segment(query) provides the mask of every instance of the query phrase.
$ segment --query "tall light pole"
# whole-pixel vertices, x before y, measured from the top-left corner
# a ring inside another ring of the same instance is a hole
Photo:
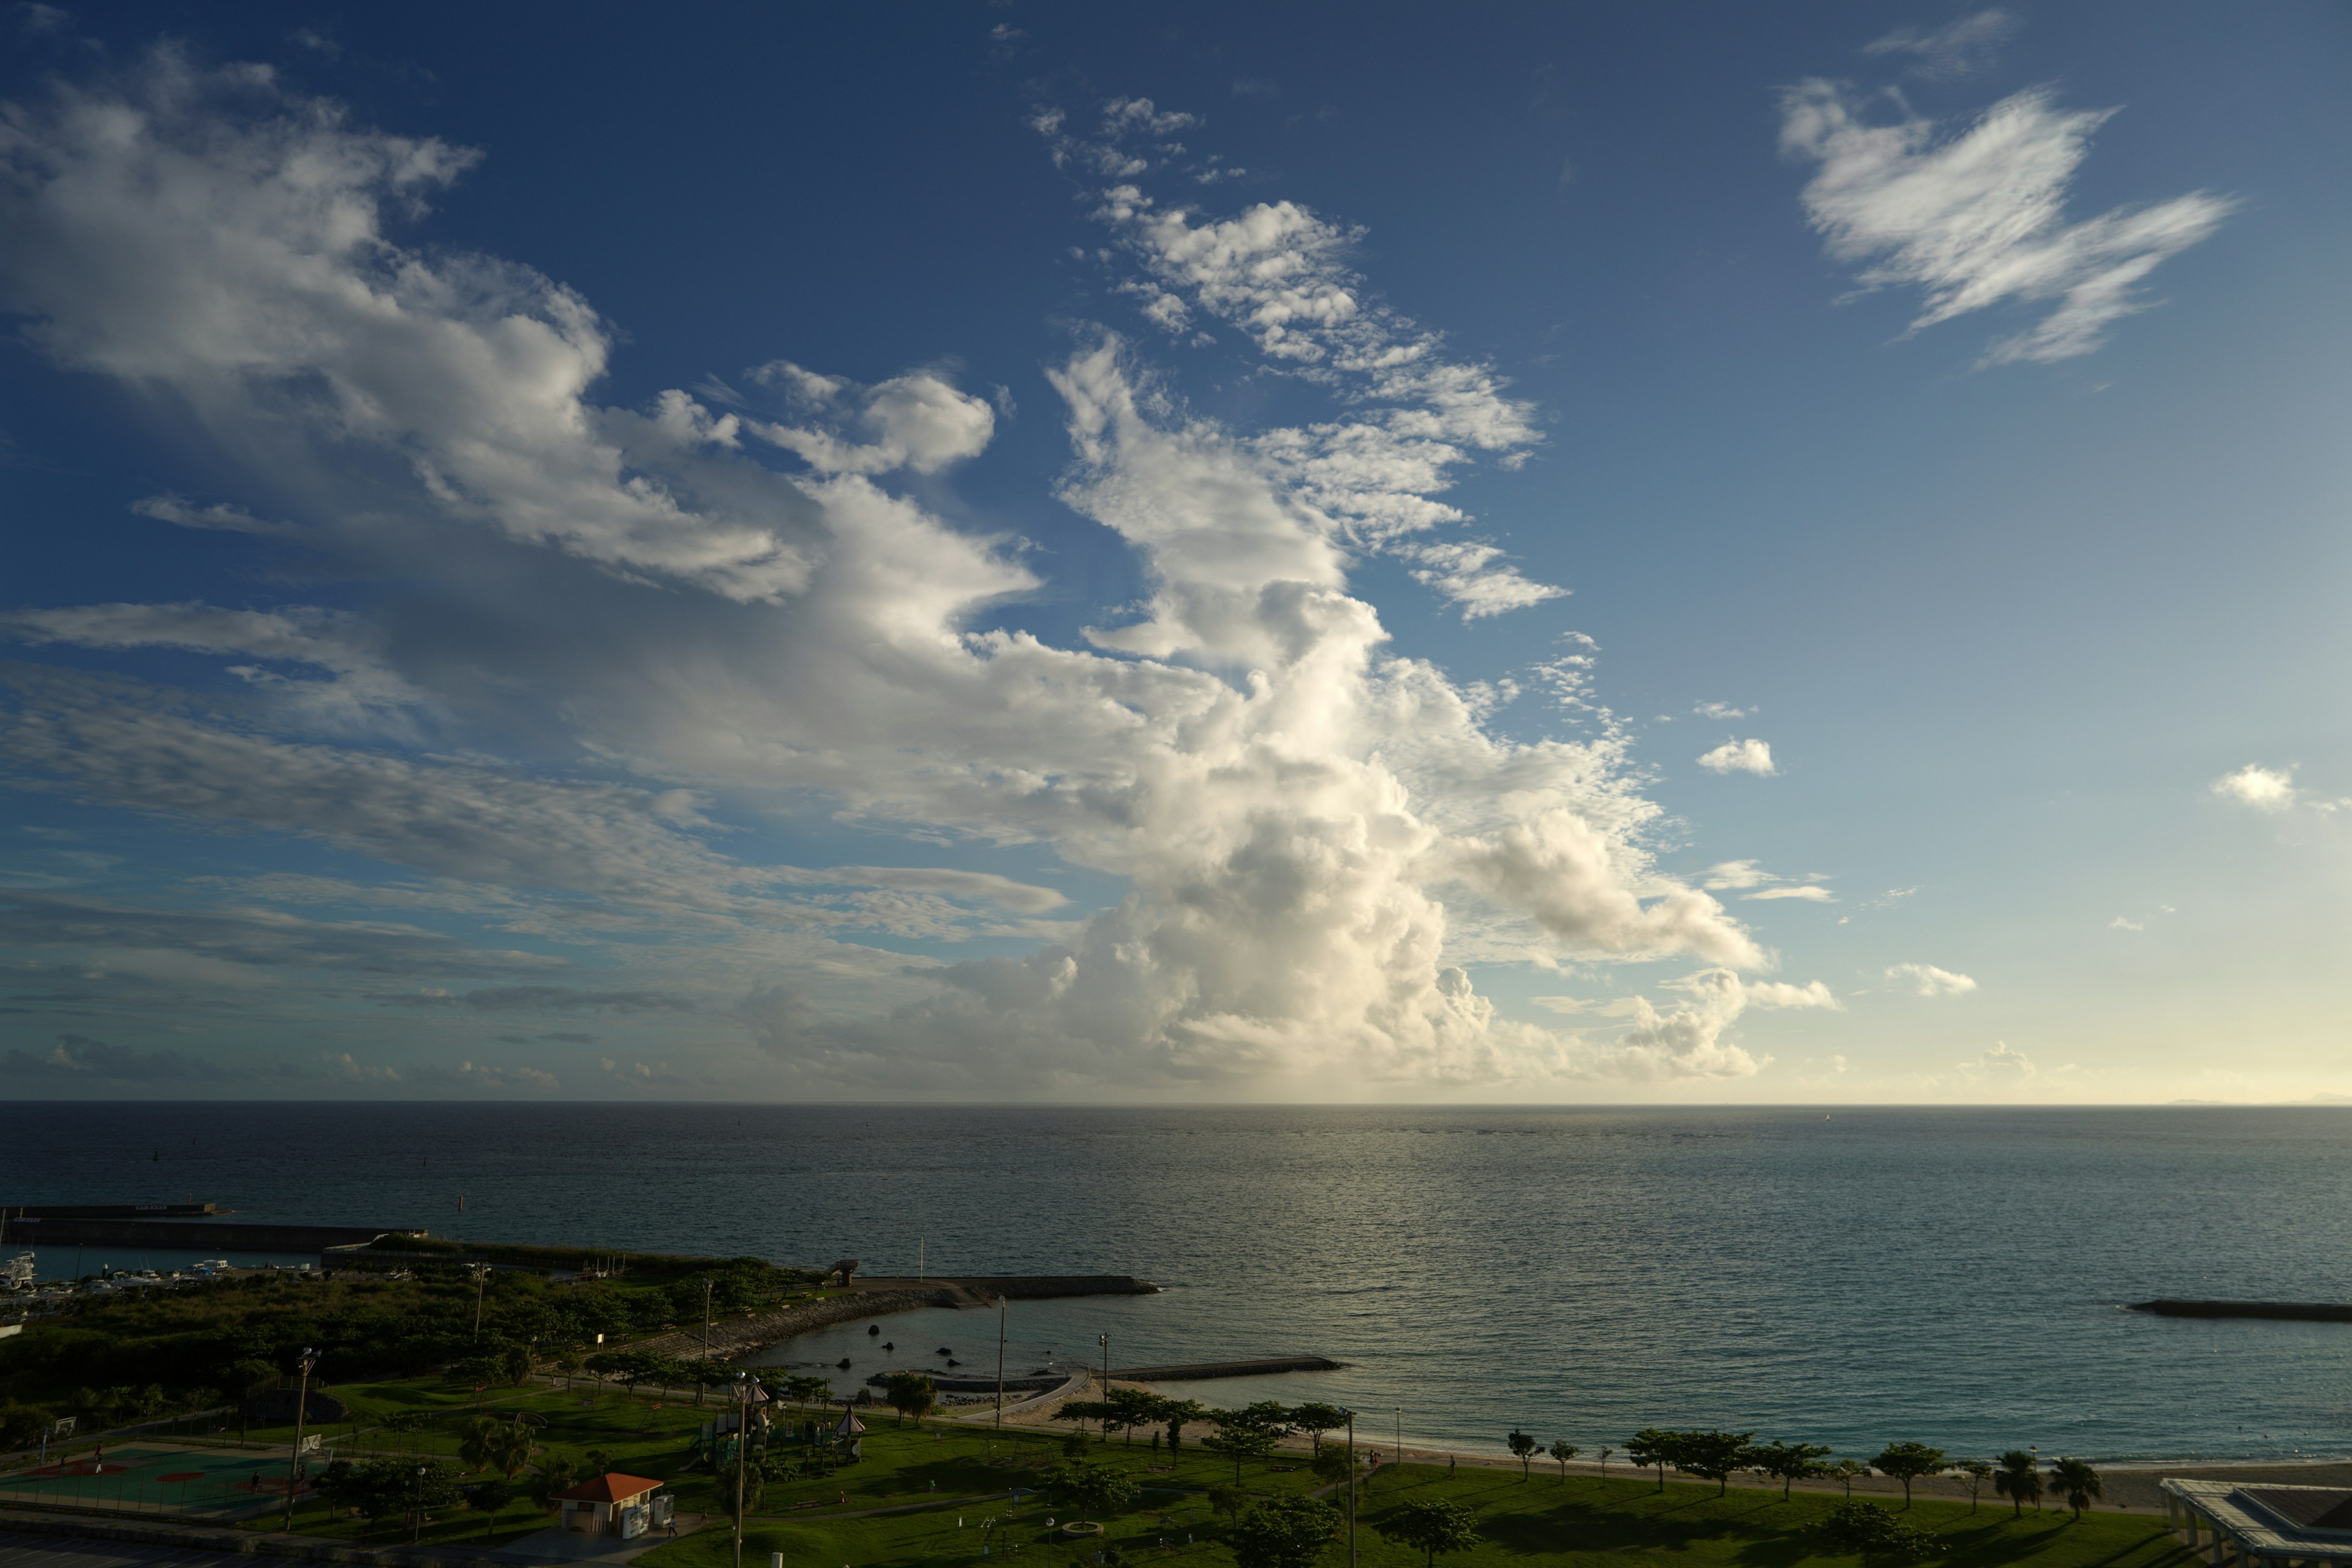
[[[1104,1414],[1102,1419],[1102,1442],[1108,1445],[1108,1401],[1110,1384],[1108,1346],[1108,1339],[1107,1332],[1098,1336],[1102,1352],[1102,1390],[1104,1405]]]
[[[422,1503],[423,1480],[426,1473],[426,1467],[420,1465],[415,1469],[416,1481],[413,1496],[414,1502],[412,1544],[417,1544],[421,1538]]]
[[[703,1405],[705,1377],[708,1368],[711,1293],[715,1280],[707,1275],[703,1281],[705,1299],[705,1317],[702,1334],[701,1355],[703,1365],[698,1368],[697,1408]]]
[[[478,1343],[482,1308],[483,1291],[490,1267],[485,1263],[477,1263],[469,1266],[477,1285],[477,1308],[473,1328],[473,1340]]]
[[[1401,1464],[1402,1460],[1402,1406],[1395,1408],[1396,1428],[1396,1439],[1391,1462]]]
[[[289,1462],[284,1530],[290,1533],[291,1530],[302,1436],[303,1421],[307,1405],[307,1377],[317,1363],[317,1352],[306,1346],[300,1353],[295,1433]]]
[[[997,1401],[993,1426],[997,1435],[1001,1435],[1004,1398],[1004,1357],[1006,1332],[1006,1297],[1000,1293],[1000,1335],[997,1373]]]
[[[1356,1568],[1356,1500],[1354,1432],[1353,1428],[1354,1412],[1350,1408],[1347,1411],[1348,1488],[1348,1546],[1349,1568]]]

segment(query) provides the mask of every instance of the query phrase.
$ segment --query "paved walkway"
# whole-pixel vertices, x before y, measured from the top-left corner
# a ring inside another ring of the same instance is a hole
[[[81,1538],[40,1536],[0,1531],[0,1568],[252,1568],[254,1558],[242,1554]]]

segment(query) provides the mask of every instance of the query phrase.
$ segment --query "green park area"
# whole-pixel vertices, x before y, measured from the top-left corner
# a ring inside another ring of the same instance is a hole
[[[1097,1551],[1114,1566],[1169,1555],[1219,1568],[1331,1568],[1344,1559],[1345,1469],[1336,1451],[1320,1466],[1289,1449],[1236,1466],[1188,1439],[1176,1461],[1142,1443],[1088,1441],[1074,1458],[1062,1437],[893,1426],[887,1415],[868,1431],[864,1461],[826,1479],[767,1480],[747,1519],[742,1561],[761,1568],[781,1552],[787,1568],[1030,1562],[1036,1568],[1090,1568]],[[1934,1561],[1959,1568],[2177,1568],[2189,1560],[2156,1517],[2012,1508],[2008,1502],[1850,1504],[1836,1493],[1717,1488],[1614,1476],[1389,1465],[1358,1480],[1357,1561],[1370,1568],[1502,1568],[1539,1557],[1595,1568],[1635,1555],[1654,1564],[1763,1568]],[[723,1521],[642,1558],[646,1568],[723,1568],[733,1561],[732,1529]],[[1875,1540],[1833,1523],[1866,1509],[1895,1526]],[[1104,1525],[1102,1536],[1070,1537],[1060,1528],[1076,1518]]]
[[[648,1568],[731,1568],[737,1487],[747,1503],[743,1561],[752,1568],[887,1568],[1026,1562],[1051,1568],[1124,1568],[1162,1555],[1223,1568],[1332,1568],[1344,1560],[1344,1503],[1355,1487],[1360,1568],[1500,1568],[1530,1557],[1643,1559],[1660,1568],[1942,1562],[1960,1568],[2178,1568],[2189,1559],[2156,1517],[2011,1505],[1995,1477],[1981,1503],[1853,1501],[1833,1491],[1720,1486],[1736,1468],[1819,1479],[1824,1451],[1722,1433],[1639,1433],[1622,1452],[1659,1468],[1596,1477],[1519,1433],[1496,1441],[1526,1467],[1396,1467],[1354,1474],[1333,1435],[1345,1416],[1323,1405],[1221,1411],[1123,1388],[1100,1404],[1071,1404],[1046,1430],[939,1420],[926,1380],[895,1379],[886,1402],[862,1406],[863,1452],[851,1458],[829,1439],[841,1408],[821,1379],[772,1379],[773,1433],[738,1474],[730,1441],[704,1436],[730,1391],[694,1392],[695,1366],[627,1343],[715,1318],[814,1299],[814,1280],[751,1260],[650,1260],[621,1275],[555,1284],[524,1272],[340,1280],[259,1276],[139,1297],[89,1300],[0,1343],[0,1437],[21,1444],[73,1415],[78,1432],[0,1477],[0,1504],[179,1513],[253,1530],[278,1527],[294,1430],[239,1415],[241,1396],[278,1386],[312,1352],[308,1386],[337,1400],[341,1414],[304,1424],[316,1442],[294,1528],[360,1543],[505,1543],[553,1523],[552,1493],[608,1470],[663,1481],[689,1528],[643,1558]],[[1899,1479],[1906,1449],[1898,1443],[1873,1463]],[[1324,1433],[1318,1453],[1279,1443]],[[160,1417],[173,1424],[131,1435],[121,1428]],[[101,1460],[94,1436],[116,1431]]]

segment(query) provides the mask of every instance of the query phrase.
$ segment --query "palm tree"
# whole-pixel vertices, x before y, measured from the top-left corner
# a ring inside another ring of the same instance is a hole
[[[2074,1458],[2062,1458],[2054,1462],[2050,1477],[2051,1487],[2067,1505],[2077,1521],[2093,1500],[2103,1497],[2101,1480],[2095,1469],[2088,1463]]]
[[[2039,1506],[2042,1494],[2042,1485],[2035,1456],[2029,1451],[2012,1450],[2000,1455],[1993,1482],[1997,1494],[2011,1497],[2013,1504],[2013,1517],[2021,1516],[2022,1503],[2030,1500]]]
[[[459,1448],[459,1456],[471,1471],[491,1468],[502,1447],[505,1424],[485,1413],[471,1419],[464,1429]]]
[[[1559,1466],[1561,1481],[1564,1485],[1566,1464],[1581,1451],[1575,1446],[1561,1440],[1553,1443],[1547,1451]]]

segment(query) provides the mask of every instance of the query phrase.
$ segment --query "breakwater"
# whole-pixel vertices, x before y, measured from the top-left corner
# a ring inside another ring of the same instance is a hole
[[[1157,1285],[1129,1276],[1024,1276],[1016,1277],[970,1277],[920,1280],[865,1278],[842,1295],[710,1324],[709,1353],[724,1359],[740,1356],[808,1331],[862,1318],[929,1308],[969,1310],[993,1306],[997,1298],[1034,1300],[1103,1295],[1132,1295],[1157,1292]],[[698,1326],[634,1342],[629,1349],[681,1356],[700,1354],[705,1331]]]
[[[206,1253],[224,1250],[323,1254],[333,1247],[369,1243],[384,1235],[423,1235],[422,1228],[411,1232],[398,1227],[260,1224],[196,1217],[178,1219],[12,1215],[6,1229],[9,1242],[35,1247],[94,1246]]]
[[[1260,1376],[1298,1372],[1343,1370],[1348,1363],[1318,1356],[1298,1356],[1144,1367],[1130,1369],[1112,1369],[1111,1380],[1149,1383],[1208,1380],[1224,1378]]]
[[[2127,1305],[2127,1310],[2164,1316],[2205,1319],[2250,1319],[2282,1321],[2352,1322],[2352,1304],[2332,1303],[2159,1299]]]

